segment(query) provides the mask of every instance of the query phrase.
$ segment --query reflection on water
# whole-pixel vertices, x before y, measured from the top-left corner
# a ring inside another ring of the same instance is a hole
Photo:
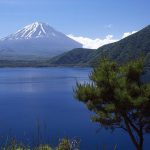
[[[91,69],[89,68],[14,68],[12,69],[8,68],[0,69],[0,135],[1,139],[8,135],[14,136],[19,139],[29,144],[34,144],[35,139],[37,132],[38,126],[40,126],[40,137],[45,141],[55,145],[61,137],[67,136],[71,138],[77,137],[81,139],[81,149],[86,150],[93,150],[98,148],[96,147],[102,147],[102,145],[108,145],[108,149],[112,149],[115,144],[118,144],[118,148],[124,150],[133,148],[129,139],[123,132],[118,131],[111,134],[110,132],[103,129],[99,132],[95,132],[100,128],[97,124],[90,122],[90,116],[93,114],[87,110],[83,104],[74,99],[73,94],[73,88],[77,81],[83,82],[88,81],[88,76]],[[148,137],[144,145],[148,145]]]

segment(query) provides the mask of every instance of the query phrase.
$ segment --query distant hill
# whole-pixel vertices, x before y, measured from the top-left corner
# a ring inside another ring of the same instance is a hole
[[[86,64],[89,60],[90,59],[90,55],[93,54],[95,50],[88,49],[78,48],[76,49],[74,49],[68,52],[62,54],[58,56],[54,57],[48,61],[51,65],[55,65],[68,66],[80,66],[84,65],[85,66],[90,64]]]
[[[108,57],[121,63],[123,63],[133,59],[135,59],[141,56],[142,55],[146,57],[147,62],[150,62],[150,25],[136,33],[125,38],[117,42],[106,45],[101,47],[96,50],[79,49],[75,49],[51,59],[50,62],[51,64],[60,65],[67,65],[67,64],[87,66],[88,65],[90,66],[98,62],[101,57],[104,56]]]

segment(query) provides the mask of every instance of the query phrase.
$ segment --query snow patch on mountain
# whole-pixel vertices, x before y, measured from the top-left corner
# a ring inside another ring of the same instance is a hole
[[[22,39],[20,40],[24,39],[43,38],[50,38],[58,36],[62,36],[62,33],[59,32],[54,29],[47,24],[45,23],[39,22],[35,22],[31,24],[26,26],[22,29],[17,31],[17,32],[6,37],[1,40],[17,40]]]
[[[28,25],[14,33],[9,35],[6,37],[1,39],[0,42],[0,53],[2,49],[3,51],[3,55],[5,52],[6,56],[8,54],[8,50],[11,50],[11,54],[9,55],[18,55],[16,54],[23,55],[39,55],[37,56],[45,55],[50,57],[53,56],[57,55],[75,48],[80,48],[83,46],[80,43],[70,38],[64,34],[56,30],[47,24],[45,23],[39,22],[35,22],[29,25]]]

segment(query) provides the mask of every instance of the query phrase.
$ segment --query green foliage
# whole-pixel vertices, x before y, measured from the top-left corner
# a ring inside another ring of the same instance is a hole
[[[41,145],[36,148],[33,149],[35,150],[52,150],[52,148],[48,145]]]
[[[13,144],[4,148],[0,148],[3,150],[31,150],[31,148],[26,147],[28,146],[23,146],[15,144],[14,146]],[[41,145],[32,149],[35,150],[52,150],[52,148],[50,146],[46,145]]]
[[[91,110],[97,114],[93,117],[93,121],[98,122],[105,128],[112,129],[121,128],[128,132],[130,136],[132,141],[138,150],[139,146],[142,150],[143,142],[143,134],[150,132],[150,83],[143,83],[141,80],[141,76],[144,72],[144,63],[143,59],[136,60],[125,64],[124,65],[120,65],[113,61],[109,60],[105,58],[100,61],[98,67],[94,68],[90,76],[91,82],[86,84],[79,84],[78,82],[75,91],[76,98],[85,103],[87,107]],[[134,135],[138,136],[138,141],[137,139]]]
[[[65,138],[66,139],[62,139],[60,142],[60,143],[56,149],[57,150],[71,150],[71,145],[70,140]]]
[[[66,52],[62,54],[55,57],[54,57],[48,61],[50,64],[59,65],[70,66],[68,65],[82,66],[84,64],[85,67],[86,65],[86,63],[89,59],[90,54],[91,54],[95,51],[90,49],[76,48],[78,49],[74,49],[68,52]]]
[[[58,146],[55,148],[53,148],[47,144],[42,144],[38,146],[31,148],[28,146],[22,144],[18,144],[14,138],[9,144],[8,142],[6,146],[0,148],[2,150],[79,150],[80,148],[80,141],[76,139],[76,140],[71,141],[71,140],[67,138],[64,138],[60,140]]]

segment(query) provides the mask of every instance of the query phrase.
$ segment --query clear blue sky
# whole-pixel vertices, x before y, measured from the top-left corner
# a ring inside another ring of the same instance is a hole
[[[56,29],[66,34],[73,34],[79,36],[79,35],[94,38],[99,37],[103,37],[109,34],[113,34],[118,39],[125,32],[136,31],[150,24],[150,0],[0,0],[0,37],[6,36],[8,34],[14,32],[22,27],[35,21],[40,21],[45,22],[49,24]]]

